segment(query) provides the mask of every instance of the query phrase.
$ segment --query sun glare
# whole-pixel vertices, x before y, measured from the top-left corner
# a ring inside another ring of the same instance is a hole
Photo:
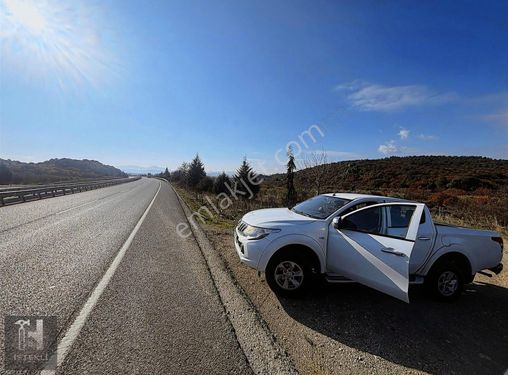
[[[98,7],[92,6],[90,1],[76,0],[69,2],[63,2],[55,0],[0,0],[0,50],[2,65],[15,70],[17,77],[26,79],[32,83],[54,84],[63,89],[86,83],[96,87],[110,67],[110,56],[106,52],[97,23],[97,15]]]
[[[5,4],[7,9],[12,15],[15,20],[22,26],[23,26],[35,35],[39,35],[43,33],[47,25],[46,19],[39,9],[33,4],[18,0],[5,0]]]

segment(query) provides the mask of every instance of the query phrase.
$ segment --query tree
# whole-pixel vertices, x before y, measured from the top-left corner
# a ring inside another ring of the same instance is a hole
[[[213,187],[213,193],[219,195],[217,194],[224,193],[228,193],[228,189],[227,189],[226,185],[230,185],[231,183],[230,179],[224,171],[222,173],[217,176],[214,182]]]
[[[178,169],[171,174],[171,178],[172,180],[181,184],[188,185],[189,165],[187,162],[183,162]]]
[[[204,165],[200,159],[198,154],[196,154],[196,155],[190,164],[188,174],[188,182],[191,187],[196,187],[199,183],[206,175],[205,168],[204,170]]]
[[[0,184],[7,184],[11,183],[12,175],[12,173],[8,167],[8,166],[3,163],[0,162]]]
[[[261,183],[259,176],[253,171],[252,167],[248,163],[245,157],[234,178],[236,186],[236,190],[244,194],[239,195],[244,199],[254,198],[259,192],[260,188],[259,184]]]
[[[294,155],[291,147],[289,147],[287,153],[288,158],[286,179],[287,185],[287,194],[286,198],[288,206],[292,206],[296,201],[297,195],[294,185],[294,172],[296,168]]]
[[[164,173],[163,171],[162,177],[168,180],[169,181],[171,177],[170,173],[167,167],[166,166]]]
[[[310,153],[306,153],[302,161],[303,169],[308,169],[308,174],[314,186],[315,191],[316,195],[320,194],[323,182],[327,170],[328,164],[327,166],[328,161],[327,154],[325,150],[321,150],[319,151],[315,151]]]

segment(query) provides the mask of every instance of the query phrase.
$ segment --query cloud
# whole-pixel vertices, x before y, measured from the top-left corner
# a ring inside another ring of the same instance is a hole
[[[357,80],[350,83],[342,84],[336,87],[337,90],[346,92],[346,99],[352,107],[362,111],[369,111],[390,112],[402,110],[407,107],[411,107],[427,105],[437,105],[446,103],[456,99],[457,95],[453,93],[439,93],[432,90],[423,85],[389,86],[385,86],[364,81]]]
[[[394,140],[389,141],[384,144],[382,144],[378,147],[378,151],[386,156],[400,153],[401,149],[397,146]]]
[[[386,156],[397,155],[401,155],[405,156],[409,155],[426,154],[420,150],[416,148],[405,146],[398,144],[395,140],[391,140],[385,143],[378,146],[377,151]]]
[[[410,132],[410,130],[402,128],[401,129],[398,134],[401,140],[404,140],[408,139]]]
[[[438,138],[437,136],[431,135],[420,134],[415,137],[420,140],[427,141],[437,140]]]
[[[508,129],[508,110],[504,110],[502,111],[497,113],[486,115],[481,116],[482,121],[493,122],[499,124]]]
[[[508,101],[508,91],[500,91],[502,92],[491,93],[484,95],[477,96],[468,98],[464,98],[464,101],[468,104],[479,104],[500,105],[505,106]]]

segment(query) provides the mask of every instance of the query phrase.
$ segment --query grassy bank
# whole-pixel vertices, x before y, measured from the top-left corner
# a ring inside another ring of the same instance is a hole
[[[431,207],[433,218],[436,222],[468,227],[492,230],[502,233],[504,237],[508,239],[508,228],[499,222],[494,210],[502,210],[505,204],[506,197],[488,197],[484,200],[472,195],[456,196],[453,201],[455,205],[441,206],[433,204],[432,195],[421,192],[417,194],[410,194],[404,191],[378,192],[374,193],[425,202]],[[287,207],[284,203],[284,190],[278,187],[270,187],[262,189],[260,194],[256,199],[244,201],[231,199],[232,204],[225,209],[220,209],[219,201],[215,195],[205,192],[199,192],[174,184],[175,188],[194,213],[199,211],[203,207],[207,208],[201,210],[203,223],[217,229],[232,229],[245,213],[255,209],[275,207]]]

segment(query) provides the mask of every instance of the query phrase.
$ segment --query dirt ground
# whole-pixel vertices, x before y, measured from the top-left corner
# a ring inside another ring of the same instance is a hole
[[[475,278],[475,282],[467,287],[462,297],[454,303],[437,303],[427,297],[421,287],[414,287],[410,292],[411,303],[407,304],[366,287],[356,284],[337,284],[321,285],[308,295],[297,300],[276,297],[270,290],[262,277],[258,277],[257,272],[241,264],[234,249],[231,230],[216,229],[204,226],[207,235],[225,261],[233,276],[256,307],[274,334],[276,339],[289,354],[302,374],[408,374],[421,373],[444,374],[503,374],[508,367],[508,278],[506,268],[501,275],[491,278],[480,275]],[[506,267],[508,257],[505,248],[504,262]]]

